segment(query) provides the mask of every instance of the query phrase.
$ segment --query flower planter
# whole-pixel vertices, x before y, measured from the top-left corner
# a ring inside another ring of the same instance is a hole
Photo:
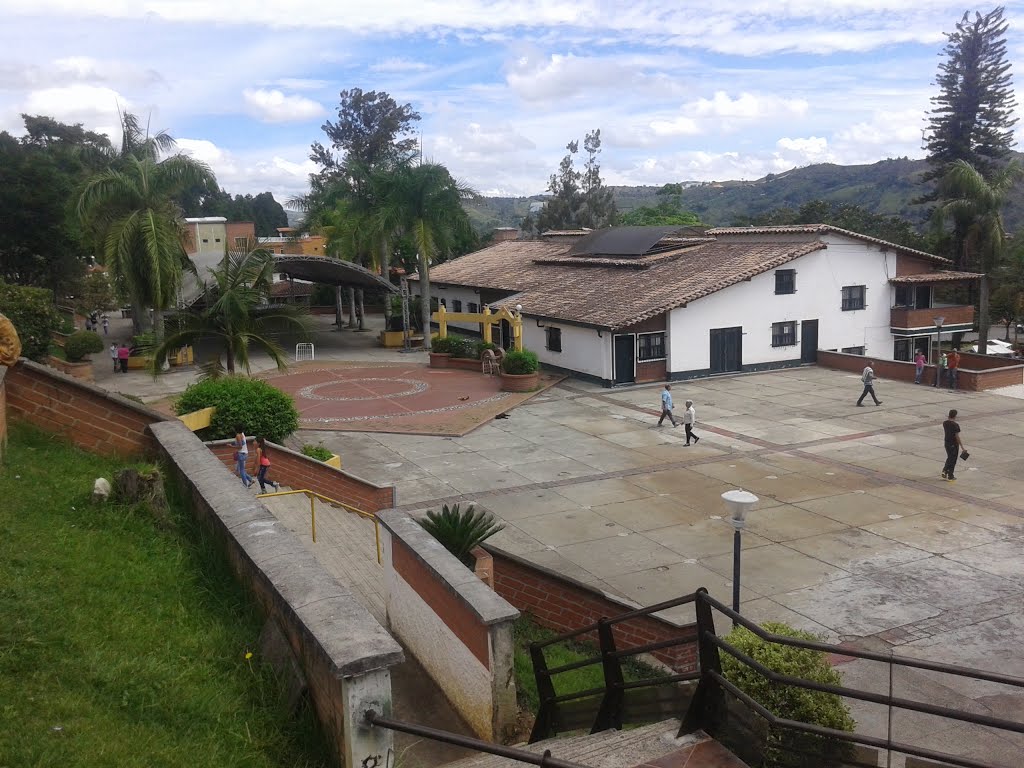
[[[332,453],[330,458],[324,461],[326,465],[336,469],[341,470],[342,468],[342,461],[340,455]]]
[[[429,367],[434,368],[447,368],[452,355],[445,353],[436,353],[431,351],[429,354]]]
[[[58,370],[77,379],[91,382],[94,381],[94,375],[92,363],[89,359],[81,362],[70,362],[54,356],[49,356],[48,360],[48,364]]]
[[[523,392],[531,392],[537,389],[539,385],[539,372],[519,375],[501,372],[502,391],[522,393]]]
[[[469,370],[479,372],[482,370],[482,362],[478,359],[455,357],[450,357],[447,364],[447,368],[453,368],[463,370]]]

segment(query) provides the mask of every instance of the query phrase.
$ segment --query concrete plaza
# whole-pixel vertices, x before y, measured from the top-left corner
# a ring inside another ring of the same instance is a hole
[[[856,375],[810,367],[676,384],[674,401],[695,400],[701,443],[686,448],[682,428],[655,427],[661,385],[610,391],[570,380],[462,438],[322,432],[296,434],[295,443],[318,440],[343,456],[347,470],[371,480],[397,485],[399,504],[413,511],[469,500],[490,509],[508,524],[492,544],[612,594],[648,605],[704,587],[724,602],[731,600],[732,532],[720,495],[731,488],[747,489],[761,498],[744,533],[742,613],[757,621],[779,621],[859,646],[1024,676],[1019,640],[1024,628],[1024,475],[1024,400],[984,393],[956,393],[896,382],[878,383],[882,406],[855,407],[861,386]],[[894,676],[894,692],[968,710],[1013,717],[1024,705],[1009,689],[898,671]],[[892,738],[999,760],[1019,752],[1024,740],[977,729],[953,729],[933,717],[896,715]],[[941,423],[950,407],[958,408],[970,461],[959,465],[957,483],[939,478],[944,457]],[[840,664],[847,683],[884,693],[889,681],[887,665],[857,661]],[[887,710],[872,704],[853,707],[861,730],[884,737],[889,727]],[[692,614],[680,609],[668,617],[690,622]]]

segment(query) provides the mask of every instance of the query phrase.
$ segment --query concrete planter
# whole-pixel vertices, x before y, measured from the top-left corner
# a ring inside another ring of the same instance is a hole
[[[324,461],[325,464],[333,468],[340,470],[342,469],[342,461],[340,455],[332,453],[330,458]]]
[[[452,357],[448,360],[447,367],[450,368],[480,372],[482,370],[481,365],[481,361],[478,359]]]
[[[48,364],[52,367],[74,378],[90,382],[94,381],[94,375],[92,363],[89,359],[81,362],[70,362],[50,355],[48,359]]]
[[[478,546],[471,550],[470,553],[475,559],[474,574],[489,587],[494,590],[494,567],[493,556],[482,547]]]
[[[379,340],[382,346],[386,348],[401,348],[404,344],[404,331],[380,331]]]
[[[502,387],[502,391],[520,393],[527,392],[531,392],[537,389],[539,385],[539,372],[535,372],[521,375],[509,374],[502,372],[501,375]]]
[[[436,353],[432,351],[429,354],[429,367],[434,368],[448,368],[451,355],[447,353]]]

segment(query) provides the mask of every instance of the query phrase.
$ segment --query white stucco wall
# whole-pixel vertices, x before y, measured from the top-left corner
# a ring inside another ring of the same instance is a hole
[[[895,275],[896,253],[884,253],[876,246],[832,234],[821,237],[829,246],[779,267],[796,270],[796,293],[784,295],[775,295],[775,269],[672,311],[669,316],[669,350],[670,372],[707,370],[710,366],[710,329],[743,327],[742,364],[753,365],[800,359],[801,320],[818,319],[818,349],[837,349],[864,346],[867,355],[887,360],[893,357],[893,341],[889,330],[892,290],[888,280]],[[796,346],[772,347],[772,323],[797,321]],[[865,310],[842,311],[842,287],[865,284]]]
[[[596,329],[575,326],[548,320],[541,320],[545,327],[537,327],[537,319],[524,314],[523,321],[523,342],[526,349],[536,352],[541,363],[555,366],[605,379],[612,379],[611,349],[611,333],[605,330],[600,337]],[[545,330],[547,326],[561,328],[561,352],[553,352],[546,349],[546,334]]]
[[[471,288],[455,286],[440,288],[431,284],[431,298],[444,299],[447,312],[454,312],[454,300],[462,301],[462,312],[470,312],[469,304],[474,302],[477,306],[477,312],[482,311],[481,296]],[[480,330],[480,325],[475,323],[459,323],[449,322],[449,329],[463,330],[478,334]]]

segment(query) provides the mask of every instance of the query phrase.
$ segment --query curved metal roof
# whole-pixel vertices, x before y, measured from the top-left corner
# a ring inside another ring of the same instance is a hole
[[[275,270],[295,278],[318,283],[366,288],[382,289],[397,293],[400,289],[384,278],[357,264],[320,256],[309,256],[290,254],[274,254]]]

